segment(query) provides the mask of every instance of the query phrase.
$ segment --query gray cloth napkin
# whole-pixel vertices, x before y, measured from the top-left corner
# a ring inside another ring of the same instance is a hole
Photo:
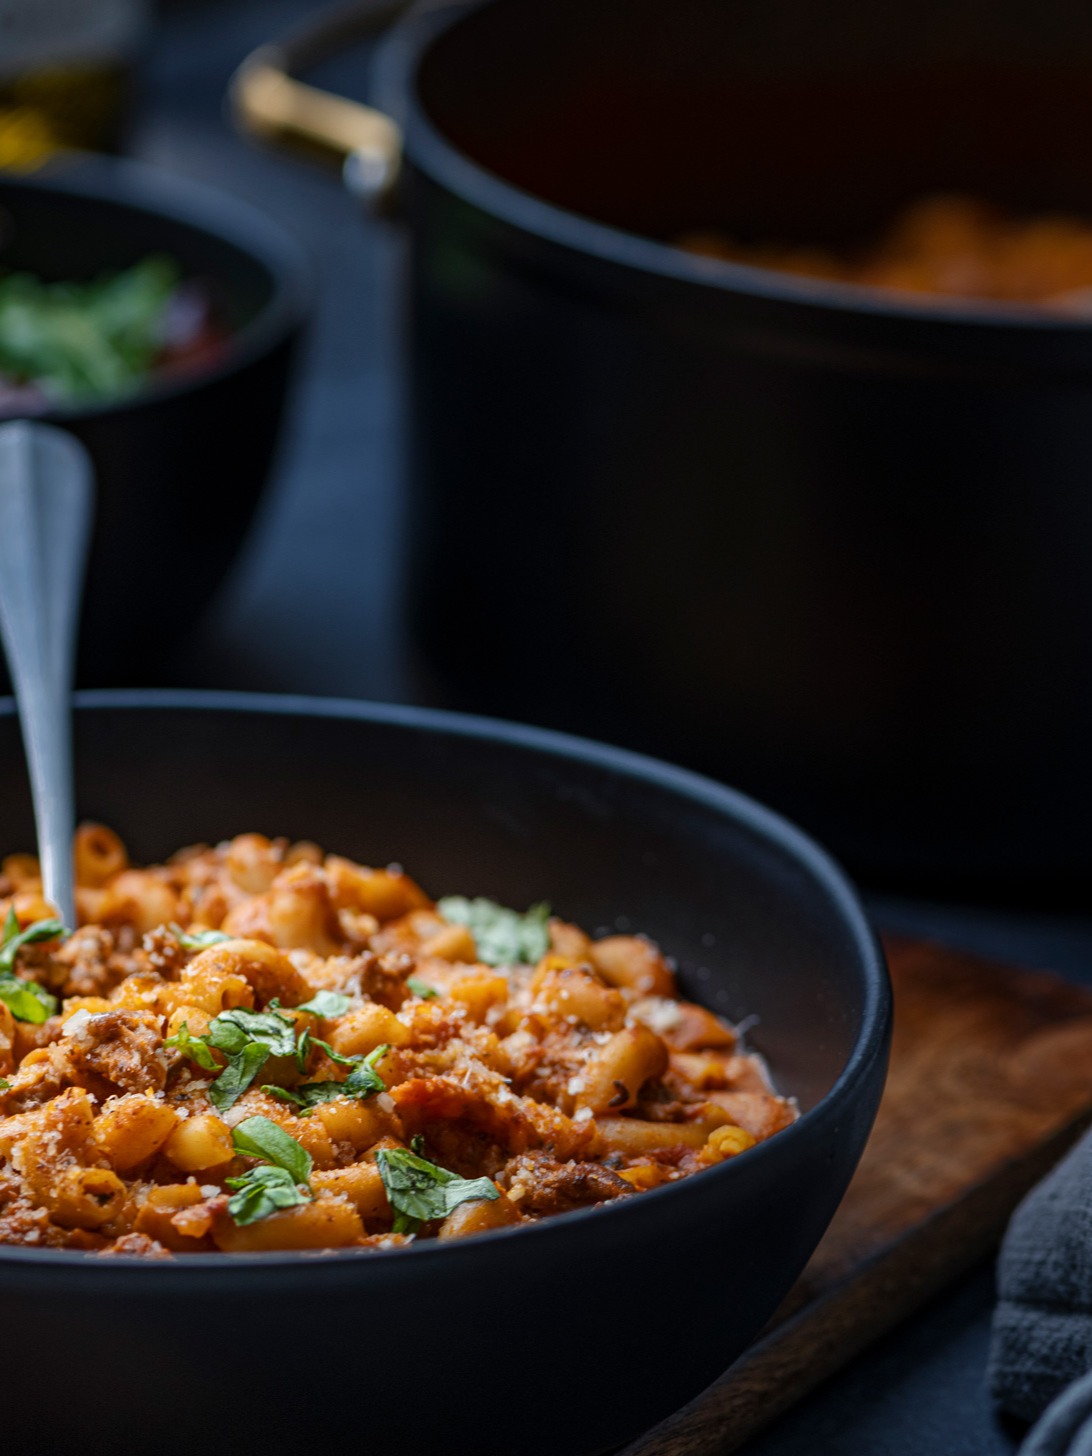
[[[991,1393],[1006,1411],[1025,1420],[1036,1420],[1053,1400],[1055,1404],[1029,1437],[1021,1456],[1092,1456],[1092,1379],[1080,1379],[1092,1373],[1092,1137],[1091,1133],[1027,1196],[1014,1215],[1003,1243],[999,1265],[999,1302],[994,1318],[989,1374]]]
[[[1020,1456],[1092,1456],[1092,1371],[1070,1385],[1051,1405],[1021,1447]]]

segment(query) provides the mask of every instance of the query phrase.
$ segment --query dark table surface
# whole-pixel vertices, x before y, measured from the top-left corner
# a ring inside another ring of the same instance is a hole
[[[177,0],[163,9],[147,56],[130,148],[135,154],[168,169],[218,186],[264,209],[296,234],[314,260],[318,285],[317,310],[275,479],[244,556],[213,609],[164,669],[164,683],[404,700],[428,699],[428,691],[415,672],[398,609],[399,507],[397,280],[399,240],[396,228],[366,221],[335,179],[254,149],[231,134],[222,102],[229,73],[249,49],[315,10],[306,0]],[[998,1421],[982,1384],[993,1290],[991,1269],[983,1268],[895,1332],[749,1446],[754,1456],[922,1456],[1003,1456],[1017,1441]],[[1047,967],[1092,984],[1092,919],[922,904],[872,896],[870,906],[879,923],[891,929],[928,934],[987,954]],[[367,92],[367,57],[359,54],[325,67],[321,80],[363,98]]]

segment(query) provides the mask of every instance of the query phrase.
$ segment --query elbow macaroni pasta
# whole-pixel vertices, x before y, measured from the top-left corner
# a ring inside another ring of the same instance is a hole
[[[121,839],[101,825],[84,825],[74,844],[80,927],[71,935],[21,944],[5,985],[35,982],[55,1011],[33,1020],[0,999],[0,1243],[160,1258],[190,1253],[397,1247],[417,1238],[457,1239],[643,1193],[742,1154],[795,1119],[795,1106],[772,1089],[760,1058],[742,1049],[730,1024],[678,996],[672,968],[656,946],[642,935],[595,938],[559,919],[541,920],[542,953],[533,963],[494,964],[468,924],[450,920],[411,878],[394,869],[371,869],[309,845],[245,834],[219,846],[185,849],[161,867],[133,868]],[[309,1174],[289,1198],[246,1223],[229,1208],[230,1192],[260,1161],[236,1145],[235,1128],[267,1121],[295,1141]],[[428,1160],[443,1180],[488,1180],[441,1215],[400,1222],[381,1170],[397,1151]],[[48,915],[36,860],[16,854],[0,865],[0,910],[8,931]],[[228,1104],[224,1089],[248,1058],[230,1041],[257,1016],[274,1028],[259,1069]]]

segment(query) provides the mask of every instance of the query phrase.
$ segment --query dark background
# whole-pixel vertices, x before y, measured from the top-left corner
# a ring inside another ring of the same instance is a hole
[[[332,172],[313,171],[256,149],[232,133],[223,101],[230,75],[249,49],[313,12],[316,6],[292,0],[188,0],[164,7],[143,64],[128,150],[144,160],[221,188],[274,216],[305,245],[318,283],[314,321],[304,352],[277,472],[246,550],[220,599],[189,642],[165,667],[164,680],[175,685],[217,686],[391,699],[423,696],[411,681],[397,599],[399,521],[396,460],[395,291],[399,244],[395,228],[365,219]],[[360,51],[320,72],[323,83],[363,98],[366,94],[366,56]]]
[[[399,240],[396,228],[366,220],[332,175],[314,172],[253,148],[232,134],[222,101],[229,75],[247,51],[315,10],[301,0],[175,0],[164,7],[144,63],[130,149],[145,160],[225,190],[262,208],[298,237],[314,263],[318,285],[316,310],[274,480],[245,552],[213,608],[163,670],[164,684],[299,692],[403,701],[435,701],[435,693],[412,659],[400,607],[400,540],[398,349]],[[920,1456],[997,1456],[1014,1450],[1014,1436],[999,1424],[983,1387],[993,1270],[984,1268],[884,1341],[747,1448],[758,1456]],[[938,906],[871,897],[873,914],[884,926],[927,934],[1007,959],[1047,966],[1092,984],[1092,918]],[[321,82],[363,99],[367,94],[367,57],[360,53],[323,68]]]

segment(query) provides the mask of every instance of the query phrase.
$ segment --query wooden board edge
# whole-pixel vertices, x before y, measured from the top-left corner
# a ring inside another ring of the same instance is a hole
[[[870,1261],[853,1278],[827,1292],[763,1335],[727,1372],[680,1411],[619,1451],[616,1456],[728,1456],[832,1375],[877,1338],[882,1336],[994,1251],[1017,1204],[1071,1146],[1092,1121],[1092,1109],[1086,1110],[1024,1155],[1000,1167],[988,1180],[934,1215]]]

